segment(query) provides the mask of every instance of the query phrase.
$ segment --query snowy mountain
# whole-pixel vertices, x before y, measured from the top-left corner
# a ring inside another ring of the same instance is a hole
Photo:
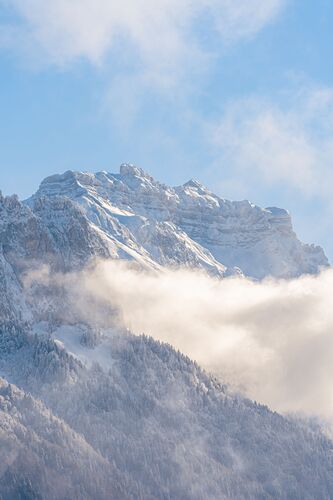
[[[28,202],[31,207],[42,198],[50,200],[64,195],[80,206],[88,220],[108,238],[122,245],[124,252],[136,258],[138,253],[145,260],[149,258],[160,265],[185,265],[202,267],[223,275],[228,267],[230,273],[239,267],[245,275],[261,279],[266,276],[291,277],[307,273],[317,273],[320,267],[329,265],[321,247],[301,243],[293,231],[290,215],[287,211],[273,207],[263,209],[247,201],[233,202],[222,199],[212,193],[198,182],[192,180],[179,187],[172,188],[159,183],[141,169],[131,165],[121,165],[119,175],[102,172],[94,174],[69,171],[62,175],[55,175],[44,180],[36,194]]]
[[[328,499],[333,497],[333,443],[316,427],[306,422],[284,417],[231,391],[189,359],[169,346],[147,337],[96,325],[92,318],[88,325],[72,308],[62,284],[49,285],[39,278],[46,268],[52,274],[81,270],[94,258],[129,260],[156,274],[168,265],[201,268],[218,277],[241,272],[252,277],[291,276],[315,272],[329,264],[321,248],[302,244],[293,232],[290,217],[285,210],[274,208],[262,209],[248,202],[232,202],[221,199],[193,180],[175,189],[162,185],[136,167],[122,164],[119,174],[70,172],[45,179],[36,194],[23,203],[16,196],[0,198],[0,499],[182,499]]]
[[[55,299],[53,292],[48,300],[44,299],[42,317],[36,318],[36,305],[26,304],[27,298],[22,290],[22,277],[25,272],[40,268],[43,264],[51,266],[52,270],[65,272],[80,269],[94,257],[131,260],[145,268],[158,271],[167,266],[180,266],[202,268],[220,277],[241,272],[256,279],[267,276],[286,277],[318,272],[321,266],[327,266],[328,262],[321,247],[301,243],[293,232],[290,217],[286,211],[276,208],[262,209],[248,202],[231,202],[218,198],[197,182],[191,181],[177,188],[170,188],[157,182],[139,168],[122,164],[119,174],[68,172],[45,179],[36,194],[24,203],[14,197],[0,197],[0,278],[2,283],[0,309],[3,318],[21,321],[44,320],[48,310],[55,310]],[[59,306],[62,312],[67,303],[62,302]]]

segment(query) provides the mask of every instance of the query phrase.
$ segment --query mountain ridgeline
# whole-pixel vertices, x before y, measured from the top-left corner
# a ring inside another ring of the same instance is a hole
[[[229,390],[227,386],[204,371],[196,363],[173,348],[144,335],[135,337],[128,331],[95,327],[69,311],[61,286],[54,290],[34,279],[46,265],[54,274],[80,271],[94,258],[126,260],[154,273],[177,267],[201,269],[220,279],[237,274],[259,280],[268,276],[287,278],[318,272],[329,264],[321,247],[300,243],[293,230],[290,215],[285,210],[271,207],[263,209],[247,201],[233,202],[221,199],[195,180],[174,188],[161,184],[135,166],[122,164],[119,174],[70,172],[45,179],[36,194],[22,203],[16,196],[0,198],[0,499],[102,499],[142,500],[297,499],[333,499],[333,442],[314,424],[280,415]],[[27,292],[26,275],[31,275],[32,284]]]
[[[27,203],[46,225],[52,220],[52,206],[65,197],[81,208],[90,228],[102,236],[110,254],[144,261],[148,266],[181,265],[202,267],[218,274],[235,272],[235,268],[240,269],[245,275],[260,279],[266,276],[283,277],[294,277],[304,273],[317,273],[320,266],[327,266],[327,259],[319,246],[301,244],[293,231],[289,213],[285,210],[274,207],[263,209],[247,201],[233,202],[219,198],[198,182],[192,180],[179,187],[172,188],[159,183],[141,169],[131,165],[121,165],[119,174],[111,174],[104,172],[93,174],[69,171],[62,175],[55,175],[44,180],[37,192]],[[45,207],[42,200],[46,200]]]

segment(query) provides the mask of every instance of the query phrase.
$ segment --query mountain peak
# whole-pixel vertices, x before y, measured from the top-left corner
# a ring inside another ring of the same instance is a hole
[[[46,177],[42,182],[42,184],[48,184],[56,182],[60,182],[68,180],[72,180],[75,179],[77,173],[71,170],[69,170],[61,174],[56,174]]]
[[[290,218],[290,213],[285,209],[277,207],[266,207],[265,211],[266,210],[276,217],[281,217]]]
[[[184,186],[182,187],[191,187],[199,189],[203,189],[206,190],[206,188],[202,183],[195,179],[191,179],[182,185]]]
[[[124,163],[120,165],[120,176],[125,177],[125,176],[146,177],[151,177],[142,169],[132,164],[126,163]]]

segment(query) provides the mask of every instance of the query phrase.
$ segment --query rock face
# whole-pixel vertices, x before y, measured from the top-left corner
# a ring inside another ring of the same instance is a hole
[[[156,263],[162,265],[182,265],[202,267],[218,274],[225,274],[228,268],[231,273],[238,267],[247,276],[261,279],[267,276],[282,277],[294,277],[306,273],[317,273],[321,266],[327,266],[328,262],[323,250],[318,246],[302,244],[297,238],[293,230],[290,216],[287,211],[274,207],[263,209],[247,201],[233,202],[219,198],[199,183],[192,180],[179,187],[172,188],[159,183],[141,169],[131,165],[121,165],[119,175],[102,172],[94,174],[69,171],[62,175],[55,175],[44,180],[36,194],[28,202],[31,207],[41,196],[50,199],[64,196],[79,204],[88,220],[110,238],[114,238],[141,255],[144,260],[149,256]]]

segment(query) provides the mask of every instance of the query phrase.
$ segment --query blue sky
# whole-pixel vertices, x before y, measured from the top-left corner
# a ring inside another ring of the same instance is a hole
[[[121,162],[136,163],[160,180],[173,185],[183,183],[194,176],[223,197],[235,199],[247,198],[262,206],[283,206],[292,212],[295,228],[304,241],[320,243],[333,261],[333,168],[333,85],[332,46],[333,3],[327,0],[219,0],[123,0],[120,5],[108,0],[0,0],[0,187],[5,194],[18,193],[20,197],[26,197],[36,190],[41,179],[48,175],[69,169],[117,171]]]

